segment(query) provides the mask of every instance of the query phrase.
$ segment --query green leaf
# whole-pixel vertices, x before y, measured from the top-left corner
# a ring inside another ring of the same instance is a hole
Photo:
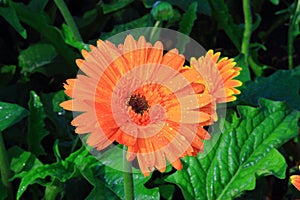
[[[50,164],[42,165],[25,172],[20,173],[15,176],[22,179],[17,193],[17,199],[19,199],[25,191],[29,185],[36,183],[40,184],[44,186],[47,186],[48,190],[51,189],[55,189],[56,184],[53,185],[54,182],[60,183],[64,183],[65,182],[76,175],[76,170],[75,166],[76,160],[77,159],[81,158],[83,156],[89,158],[85,152],[83,147],[77,151],[71,154],[70,155],[66,160],[62,160],[62,161]],[[50,176],[52,181],[50,182],[46,182],[45,177]],[[87,163],[80,163],[83,164],[88,164],[87,159],[83,161]],[[52,185],[54,188],[51,188]]]
[[[101,5],[103,9],[103,13],[106,14],[116,11],[127,6],[128,5],[134,1],[132,0],[114,0],[108,4],[102,3]]]
[[[43,165],[36,168],[27,172],[24,172],[18,175],[22,178],[22,179],[17,192],[17,199],[20,199],[21,195],[24,193],[28,186],[33,184],[36,183],[40,183],[41,185],[41,180],[39,179],[45,179],[47,175],[48,176],[59,179],[61,182],[65,182],[67,180],[72,176],[72,172],[67,171],[61,164],[62,163],[54,163],[50,165],[49,164]],[[47,184],[45,181],[43,185]]]
[[[45,8],[48,2],[48,0],[31,0],[28,6],[32,11],[37,12],[42,12]]]
[[[193,2],[189,7],[187,11],[183,14],[182,19],[179,24],[179,29],[178,31],[184,34],[188,35],[191,33],[194,23],[194,22],[197,18],[197,6],[198,6],[197,2]],[[180,40],[182,39],[178,40],[178,50],[179,48],[180,52],[184,52],[185,50],[185,48],[186,44],[190,41],[186,40]]]
[[[72,73],[76,74],[77,70],[77,67],[75,66],[74,59],[78,57],[79,55],[73,51],[73,49],[68,46],[64,41],[63,37],[59,29],[54,26],[50,25],[50,19],[48,15],[45,14],[47,13],[41,12],[35,12],[32,10],[27,6],[26,6],[22,3],[18,3],[11,1],[10,6],[14,8],[18,16],[21,21],[27,24],[37,31],[47,40],[52,44],[58,53],[62,56],[69,66],[70,68],[70,73]]]
[[[194,22],[197,18],[197,6],[198,6],[197,2],[193,2],[188,8],[188,10],[183,14],[182,19],[179,25],[179,32],[183,33],[184,34],[189,35],[191,33],[194,23]]]
[[[59,104],[68,99],[68,98],[64,92],[64,90],[61,90],[53,94],[52,103],[53,111],[58,113],[58,115],[63,114],[65,112],[63,108],[60,106],[59,105]]]
[[[42,103],[43,103],[46,115],[54,125],[56,132],[56,134],[55,132],[57,138],[69,138],[71,134],[70,123],[71,117],[72,119],[72,114],[67,112],[59,106],[60,103],[66,100],[67,100],[67,96],[64,94],[63,90],[62,90],[55,93],[42,94],[40,95]]]
[[[28,171],[37,167],[42,166],[42,163],[37,159],[35,155],[30,152],[25,151],[17,146],[13,146],[12,148],[8,149],[7,153],[10,160],[10,169],[16,174],[18,174],[25,171]]]
[[[93,189],[86,199],[87,200],[96,200],[94,199],[101,200],[108,200],[106,199],[113,200],[119,200],[120,198],[113,193],[110,189],[106,187],[104,182],[99,178],[98,178],[96,183],[95,184]]]
[[[268,77],[259,77],[254,81],[246,82],[241,94],[238,97],[240,101],[246,102],[254,105],[258,105],[258,99],[261,97],[267,98],[273,100],[286,102],[290,107],[300,110],[300,98],[299,94],[300,86],[300,67],[292,70],[279,70],[272,75]]]
[[[103,178],[103,176],[100,172],[99,168],[103,168],[103,165],[98,161],[100,160],[96,159],[83,145],[83,147],[69,156],[64,163],[65,167],[70,168],[75,167],[81,174],[90,184],[94,186],[93,190],[91,192],[86,199],[104,199],[102,200],[109,199],[119,199],[109,187],[108,187]]]
[[[21,120],[25,117],[27,116],[28,112],[27,110],[20,106],[16,104],[7,103],[3,102],[0,102],[0,132],[13,125]]]
[[[173,185],[165,184],[160,186],[159,187],[159,191],[162,197],[167,200],[172,200],[173,198],[173,197],[175,190],[175,186]]]
[[[244,64],[246,63],[245,58],[243,54],[239,54],[238,56],[234,58],[234,60],[237,64],[238,67],[242,68],[240,75],[236,78],[244,83],[250,80],[251,80],[250,72],[249,69],[248,65]]]
[[[0,7],[0,15],[16,30],[25,40],[27,37],[27,33],[23,26],[20,23],[19,19],[15,10],[11,7]]]
[[[124,199],[124,183],[123,185],[124,180],[122,171],[116,169],[122,169],[122,163],[123,155],[122,146],[120,146],[107,150],[106,152],[100,155],[97,155],[97,158],[101,160],[103,164],[109,164],[107,165],[102,165],[100,173],[105,181],[107,187],[117,195],[120,199]],[[159,195],[158,188],[152,189],[147,189],[144,185],[148,180],[150,178],[146,178],[137,170],[133,169],[133,179],[135,199],[159,199]]]
[[[280,1],[281,0],[271,0],[269,1],[275,5],[278,5]]]
[[[10,167],[12,171],[13,171],[15,175],[11,178],[13,179],[17,178],[21,178],[23,177],[30,172],[32,172],[36,169],[43,166],[41,162],[30,152],[27,152],[20,148],[16,146],[14,146],[7,151],[10,161]],[[26,190],[27,186],[25,188],[19,187],[20,192],[19,194],[19,190],[17,195],[21,196],[22,193]]]
[[[57,179],[53,179],[51,183],[47,184],[46,187],[45,192],[44,199],[56,199],[56,196],[65,189],[63,184]]]
[[[101,39],[106,39],[112,36],[127,30],[134,29],[134,28],[149,27],[153,26],[153,24],[151,20],[151,15],[149,14],[147,14],[140,18],[127,23],[119,25],[115,25],[112,31],[108,33],[102,33],[101,35]],[[141,31],[143,31],[142,29]],[[135,32],[136,34],[136,31]]]
[[[84,43],[80,41],[75,40],[73,36],[73,34],[70,29],[66,24],[63,24],[62,27],[62,32],[64,36],[65,42],[73,47],[74,47],[80,50],[84,49],[89,50],[89,45]]]
[[[22,69],[22,73],[32,73],[36,71],[39,68],[45,65],[50,63],[54,59],[57,54],[54,47],[50,44],[45,44],[40,43],[29,46],[27,49],[21,51],[19,56],[18,57],[19,65]]]
[[[40,98],[34,91],[30,91],[30,99],[28,103],[30,113],[29,114],[28,121],[29,119],[28,126],[28,134],[27,139],[29,147],[29,150],[37,156],[40,155],[45,154],[45,152],[41,144],[41,140],[47,135],[48,135],[48,131],[45,129],[45,125],[44,121],[46,117],[42,102],[41,102]]]
[[[108,187],[121,199],[123,199],[124,195],[124,181],[122,172],[118,170],[114,169],[110,167],[104,166],[104,178],[106,182]],[[133,173],[132,176],[133,176],[134,188],[135,199],[139,200],[140,199],[152,199],[154,200],[159,199],[160,194],[159,196],[158,188],[152,189],[147,189],[144,185],[148,180],[150,178],[146,178],[140,173]]]
[[[261,99],[259,108],[255,108],[246,106],[238,106],[240,117],[234,113],[224,124],[224,132],[222,133],[218,130],[212,134],[212,140],[206,142],[204,146],[211,145],[214,138],[221,136],[209,153],[204,157],[200,154],[196,157],[187,157],[183,159],[184,166],[183,170],[178,171],[174,174],[169,176],[166,180],[178,185],[181,189],[186,199],[211,199],[215,200],[232,199],[238,196],[245,190],[251,190],[255,188],[255,182],[257,177],[269,175],[274,175],[281,179],[285,177],[286,169],[287,165],[284,158],[276,149],[289,140],[297,135],[298,131],[297,121],[300,116],[299,112],[294,110],[288,109],[285,103]]]
[[[5,65],[0,68],[0,72],[1,78],[0,83],[4,85],[9,83],[13,78],[14,75],[16,71],[16,66],[14,65]]]
[[[207,2],[209,2],[212,12],[212,14],[218,23],[221,29],[223,29],[238,50],[240,50],[241,46],[242,36],[243,38],[243,30],[244,30],[243,26],[242,26],[235,24],[228,7],[224,0],[210,0]]]

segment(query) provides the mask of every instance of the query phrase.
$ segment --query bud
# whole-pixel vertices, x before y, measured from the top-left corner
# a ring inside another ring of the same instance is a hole
[[[172,6],[170,3],[166,2],[157,1],[153,6],[151,12],[151,13],[155,20],[160,21],[164,21],[168,20],[172,18],[174,14]]]

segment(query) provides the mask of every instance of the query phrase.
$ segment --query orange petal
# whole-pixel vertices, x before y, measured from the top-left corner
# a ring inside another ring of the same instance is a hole
[[[181,170],[182,168],[183,167],[181,162],[180,159],[179,159],[175,160],[175,161],[171,163],[174,168],[178,170]]]
[[[289,178],[291,179],[291,183],[300,191],[300,175],[293,175]]]
[[[177,49],[173,49],[169,51],[163,56],[163,58],[161,64],[167,66],[171,67],[176,70],[179,70],[183,65],[185,61],[185,59],[183,55],[179,54]]]
[[[74,102],[72,100],[68,100],[66,101],[65,101],[61,103],[60,102],[60,107],[62,107],[66,110],[72,111],[73,110],[73,106],[72,102]]]

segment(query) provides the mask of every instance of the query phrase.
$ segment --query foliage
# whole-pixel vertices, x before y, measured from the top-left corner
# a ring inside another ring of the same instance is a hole
[[[299,173],[295,168],[300,161],[298,128],[300,98],[299,19],[300,1],[284,1],[274,0],[264,1],[254,0],[249,4],[251,21],[250,40],[245,39],[245,28],[243,4],[248,1],[226,0],[171,0],[160,1],[150,0],[77,1],[64,1],[72,16],[68,20],[56,1],[40,0],[19,1],[13,0],[0,1],[0,135],[4,140],[8,161],[11,173],[12,189],[16,199],[124,199],[123,177],[121,172],[111,168],[98,160],[81,143],[70,124],[72,113],[63,110],[58,104],[68,99],[63,91],[63,82],[68,78],[76,76],[77,70],[74,60],[80,57],[80,51],[84,49],[89,50],[89,44],[94,44],[99,39],[106,39],[116,34],[133,28],[158,26],[175,30],[188,35],[206,48],[221,52],[225,57],[233,57],[242,70],[241,74],[238,78],[243,82],[242,91],[236,102],[229,104],[226,118],[220,118],[219,123],[213,126],[212,139],[205,143],[207,149],[196,157],[183,157],[184,168],[180,171],[175,171],[169,166],[166,173],[154,172],[148,179],[139,173],[133,173],[135,199],[237,199],[296,198],[300,198],[299,194],[288,182],[290,173]],[[0,180],[0,199],[6,199],[10,195]],[[179,41],[178,48],[183,52],[187,41]],[[74,28],[78,30],[82,38],[76,36]],[[247,50],[247,55],[242,50],[242,44]],[[76,22],[70,25],[70,20]]]

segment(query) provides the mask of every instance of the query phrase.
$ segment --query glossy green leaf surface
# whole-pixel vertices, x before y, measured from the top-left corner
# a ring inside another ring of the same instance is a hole
[[[22,119],[27,116],[28,112],[26,109],[16,104],[13,104],[4,102],[0,102],[0,131],[2,131],[18,122]]]
[[[74,164],[75,160],[82,153],[82,149],[79,150],[71,154],[66,160],[57,162],[50,164],[39,165],[36,167],[28,171],[23,171],[20,173],[15,175],[15,177],[20,178],[21,178],[21,182],[19,186],[19,188],[17,192],[17,199],[21,198],[22,195],[26,190],[28,186],[34,184],[34,183],[38,183],[45,186],[49,185],[49,183],[44,179],[48,176],[52,177],[51,178],[51,180],[55,180],[56,179],[60,181],[61,182],[65,182],[72,177],[76,173],[76,169]],[[88,157],[86,161],[89,159]],[[84,156],[84,154],[81,155]]]
[[[38,69],[38,68],[50,63],[54,58],[57,54],[55,48],[50,44],[35,44],[26,49],[22,51],[21,52],[18,58],[19,62],[19,66],[22,67],[22,72],[25,73],[31,73]]]
[[[59,54],[63,57],[68,64],[71,69],[70,71],[75,70],[75,65],[73,61],[78,55],[64,42],[62,34],[59,30],[59,29],[49,24],[50,20],[49,16],[44,14],[44,13],[32,11],[29,7],[24,5],[23,3],[19,3],[11,2],[11,6],[15,9],[18,16],[21,20],[23,22],[34,28],[37,31],[51,43]]]
[[[233,114],[231,119],[227,119],[224,124],[224,131],[211,151],[206,156],[202,158],[200,153],[197,157],[188,157],[183,159],[184,169],[179,171],[167,178],[167,180],[178,185],[181,189],[186,199],[204,199],[215,200],[232,199],[240,195],[243,191],[254,189],[256,178],[261,176],[274,175],[279,178],[285,178],[286,168],[287,166],[284,157],[275,149],[277,148],[298,134],[298,129],[297,122],[300,115],[298,111],[288,109],[285,103],[261,99],[259,108],[255,108],[246,106],[238,106],[239,116]],[[212,136],[217,136],[221,131],[216,131]],[[210,145],[208,141],[205,145]]]
[[[89,45],[84,43],[80,41],[78,41],[73,38],[73,34],[70,29],[66,24],[63,24],[62,27],[62,32],[66,43],[80,50],[84,49],[89,50]]]
[[[37,159],[35,155],[30,152],[25,151],[22,149],[16,146],[14,146],[8,150],[8,154],[10,161],[10,167],[12,171],[16,174],[20,173],[24,171],[28,171],[32,169],[42,165],[42,163]]]
[[[291,107],[300,110],[300,98],[299,94],[300,86],[300,67],[292,70],[279,70],[270,76],[268,77],[259,77],[254,81],[246,82],[245,87],[242,91],[241,95],[238,96],[239,100],[255,105],[259,104],[258,103],[258,99],[261,97],[267,98],[272,100],[283,101],[287,103]]]
[[[28,123],[28,133],[27,137],[29,148],[29,150],[33,153],[38,156],[38,155],[45,154],[44,150],[41,144],[41,140],[47,135],[48,135],[48,131],[45,128],[45,124],[44,119],[45,121],[46,115],[42,103],[39,96],[33,91],[31,91],[30,94],[30,99],[28,103],[30,114],[29,112]]]

